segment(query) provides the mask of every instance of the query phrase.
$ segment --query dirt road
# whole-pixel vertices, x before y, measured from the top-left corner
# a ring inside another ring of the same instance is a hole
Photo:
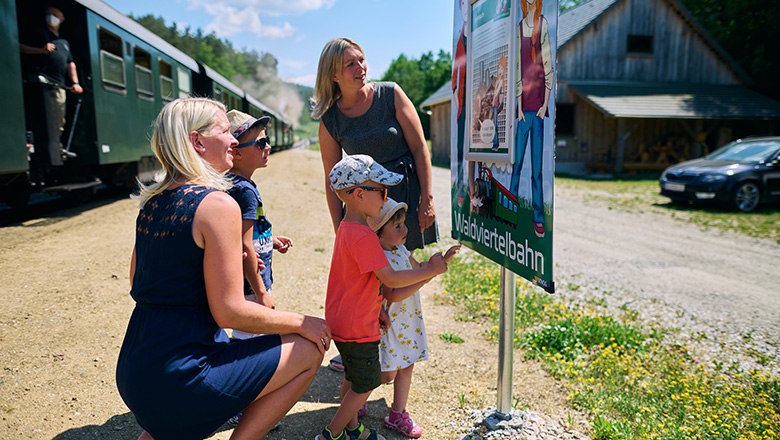
[[[135,439],[141,431],[117,394],[114,379],[115,362],[133,303],[128,295],[128,261],[132,246],[136,204],[128,199],[96,203],[0,227],[0,286],[0,438],[63,439]],[[757,348],[760,341],[777,343],[779,310],[777,262],[780,258],[780,246],[733,236],[718,236],[669,219],[619,213],[585,201],[575,189],[556,192],[556,280],[561,296],[581,300],[597,297],[616,308],[627,303],[652,319],[660,319],[712,333],[712,341],[745,343],[744,332],[749,330]],[[256,174],[276,233],[293,237],[296,243],[289,254],[276,257],[274,294],[279,308],[322,316],[333,233],[325,206],[319,155],[313,151],[294,150],[272,155],[269,168]],[[466,410],[495,404],[497,347],[482,338],[483,324],[456,322],[454,310],[433,300],[439,285],[432,283],[422,292],[432,357],[417,367],[408,410],[426,430],[428,439],[455,439],[472,427],[463,425]],[[269,439],[312,439],[335,411],[340,375],[322,367],[313,385]],[[522,362],[520,353],[515,355],[514,396],[531,410],[585,431],[586,418],[567,407],[562,388],[533,363]],[[448,170],[435,169],[436,202],[443,237],[449,237]],[[384,386],[371,395],[367,424],[378,428],[393,394],[391,387]],[[446,344],[437,336],[444,332],[456,333],[465,339],[464,344]],[[214,439],[228,439],[230,430],[215,433]],[[402,438],[383,431],[389,439]],[[566,288],[577,283],[579,289]]]
[[[680,330],[679,339],[688,343],[699,357],[709,358],[717,354],[729,362],[738,361],[744,369],[760,368],[780,374],[780,247],[776,243],[713,230],[703,231],[694,226],[663,215],[628,213],[605,209],[604,205],[581,193],[556,190],[555,253],[557,284],[562,290],[562,295],[585,300],[604,300],[612,309],[627,308],[638,312],[641,320],[648,322],[654,320]],[[568,283],[584,287],[575,291],[566,287]]]

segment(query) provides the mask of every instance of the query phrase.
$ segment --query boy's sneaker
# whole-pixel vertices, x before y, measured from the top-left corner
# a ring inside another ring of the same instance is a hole
[[[326,426],[319,435],[315,436],[315,440],[349,440],[349,436],[346,433],[346,431],[342,431],[338,436],[333,436],[328,427]]]
[[[373,429],[366,428],[363,423],[359,423],[359,425],[354,429],[349,429],[348,426],[345,430],[350,440],[387,440],[382,436],[380,435]]]
[[[334,371],[339,372],[343,372],[344,368],[341,355],[339,354],[331,359],[329,363],[328,368]]]

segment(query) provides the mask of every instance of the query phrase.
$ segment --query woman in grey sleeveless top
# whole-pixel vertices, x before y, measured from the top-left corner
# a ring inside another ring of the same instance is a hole
[[[389,170],[402,174],[405,178],[400,185],[389,187],[388,197],[406,202],[409,207],[406,223],[408,228],[406,247],[411,251],[438,240],[432,191],[431,162],[420,121],[413,104],[397,84],[390,82],[366,82],[367,67],[363,50],[356,42],[346,38],[336,38],[326,44],[320,57],[314,93],[312,117],[320,120],[319,133],[320,149],[326,178],[325,189],[329,210],[335,230],[343,217],[342,203],[328,185],[327,176],[331,169],[342,157],[342,149],[347,155],[368,154]]]

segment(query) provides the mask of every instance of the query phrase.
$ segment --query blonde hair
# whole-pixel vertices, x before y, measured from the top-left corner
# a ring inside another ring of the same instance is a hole
[[[207,135],[215,125],[218,114],[225,111],[225,107],[222,103],[206,98],[184,98],[172,101],[165,105],[154,122],[154,129],[151,140],[151,149],[163,169],[152,184],[145,185],[139,181],[139,194],[133,197],[143,206],[150,198],[162,192],[177,180],[184,180],[188,182],[211,187],[225,191],[233,185],[224,173],[216,170],[192,148],[190,135],[193,131]]]
[[[535,10],[533,19],[534,29],[532,33],[532,44],[531,46],[532,62],[536,62],[537,53],[536,52],[535,45],[541,31],[540,23],[541,25],[542,0],[534,0]],[[522,15],[524,19],[528,14],[528,3],[524,1],[521,3]]]
[[[348,48],[353,47],[365,56],[363,49],[359,44],[349,38],[342,37],[333,39],[326,43],[320,55],[317,74],[313,96],[311,99],[312,109],[311,115],[313,119],[318,119],[340,98],[341,94],[339,86],[334,82],[334,76],[342,71],[342,64],[343,54]]]

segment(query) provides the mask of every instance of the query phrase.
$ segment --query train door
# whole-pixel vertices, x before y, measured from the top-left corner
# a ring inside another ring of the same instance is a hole
[[[0,123],[0,193],[5,201],[14,204],[20,200],[25,203],[29,192],[27,175],[28,167],[28,155],[22,89],[22,80],[18,33],[15,4],[4,0],[0,5],[0,50],[4,56],[4,62],[0,64],[0,94],[3,98],[3,117]]]
[[[38,189],[49,191],[66,190],[74,183],[84,184],[83,180],[93,180],[89,171],[95,166],[94,129],[94,112],[92,111],[90,53],[86,29],[87,9],[77,2],[59,2],[57,7],[65,17],[59,28],[59,35],[68,42],[65,46],[57,45],[69,49],[77,70],[79,83],[85,92],[79,95],[70,92],[70,77],[66,72],[64,77],[50,74],[47,54],[31,53],[21,55],[21,71],[25,108],[26,130],[32,133],[34,152],[30,157],[29,169],[30,183]],[[45,10],[51,2],[39,0],[15,0],[20,44],[36,49],[45,48],[47,27]],[[52,90],[64,91],[65,103],[65,122],[60,130],[57,113],[52,111],[52,105],[44,103],[44,95],[50,96]],[[60,61],[64,62],[64,54]]]

